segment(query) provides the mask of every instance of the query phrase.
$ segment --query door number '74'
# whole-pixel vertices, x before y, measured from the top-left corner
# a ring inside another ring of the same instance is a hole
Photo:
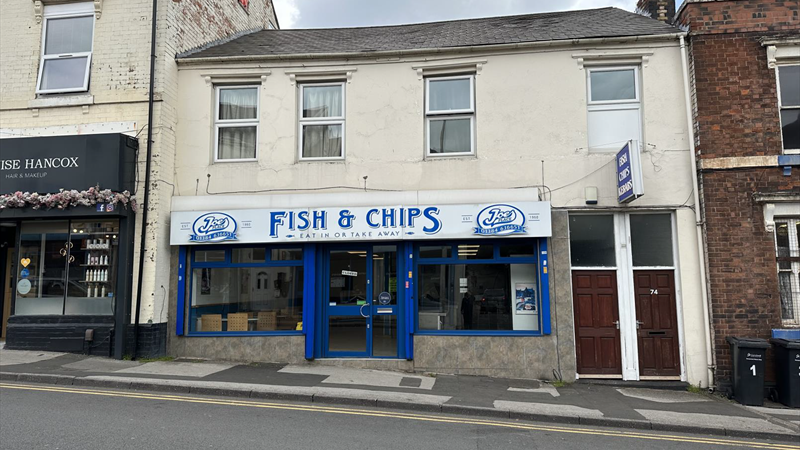
[[[650,289],[650,294],[653,295],[658,295],[658,289]]]

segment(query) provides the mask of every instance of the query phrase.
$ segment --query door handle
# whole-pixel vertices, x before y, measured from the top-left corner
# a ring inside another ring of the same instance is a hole
[[[365,304],[361,306],[359,310],[360,315],[365,318],[368,318],[369,316],[364,314],[363,309],[365,307],[369,305]]]
[[[636,323],[637,330],[638,329],[640,329],[641,325],[642,325],[646,324],[642,321],[637,320]]]
[[[615,324],[617,330],[621,329],[620,328],[620,324],[619,320],[618,320],[611,323]]]

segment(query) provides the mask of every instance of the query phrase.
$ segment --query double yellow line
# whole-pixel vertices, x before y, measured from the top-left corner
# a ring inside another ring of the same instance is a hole
[[[157,400],[217,405],[273,409],[349,415],[390,418],[407,420],[466,425],[477,425],[531,431],[545,431],[563,433],[661,441],[666,441],[737,447],[788,450],[800,450],[800,446],[765,442],[669,435],[628,431],[621,431],[545,425],[537,425],[519,422],[494,421],[477,419],[372,410],[285,403],[276,403],[231,399],[221,399],[138,392],[128,392],[104,390],[95,390],[66,387],[0,383],[0,388],[7,389],[89,395],[152,400]]]

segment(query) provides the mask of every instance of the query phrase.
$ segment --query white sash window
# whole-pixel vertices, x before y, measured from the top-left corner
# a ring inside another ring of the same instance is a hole
[[[51,5],[45,6],[41,57],[36,94],[80,92],[88,91],[89,75],[93,48],[94,12],[92,3],[71,3],[73,4]]]

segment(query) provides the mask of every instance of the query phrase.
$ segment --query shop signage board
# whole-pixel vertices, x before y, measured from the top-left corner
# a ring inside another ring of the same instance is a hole
[[[217,243],[259,243],[406,240],[507,237],[551,237],[551,208],[549,202],[516,202],[511,203],[404,206],[338,207],[287,209],[261,209],[210,211],[178,211],[171,214],[171,245]]]
[[[642,179],[642,173],[638,142],[634,141],[628,141],[616,155],[616,167],[618,198],[618,203],[628,203],[645,194]]]
[[[120,192],[126,190],[132,191],[134,179],[136,140],[128,136],[120,134],[96,134],[90,135],[55,136],[0,139],[0,193],[22,192],[57,193],[61,189],[73,189],[84,190],[98,185],[102,188]]]

